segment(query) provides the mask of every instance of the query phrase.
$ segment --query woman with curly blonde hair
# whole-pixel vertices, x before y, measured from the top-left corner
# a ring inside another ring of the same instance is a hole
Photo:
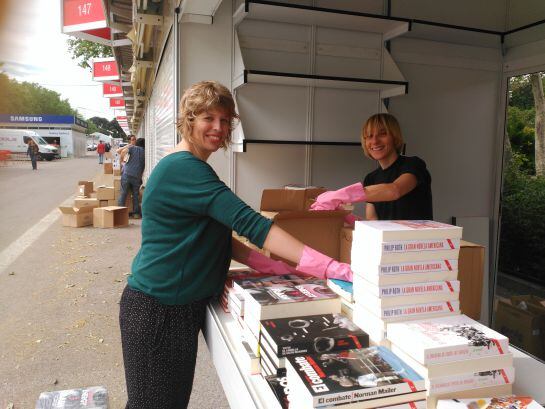
[[[325,192],[318,196],[315,203],[311,206],[311,210],[333,210],[346,203],[366,202],[366,220],[433,220],[431,184],[431,177],[423,160],[416,156],[412,157],[401,155],[403,144],[401,129],[397,120],[392,114],[380,113],[370,117],[362,127],[361,140],[362,147],[366,156],[378,162],[378,168],[367,175],[364,180],[338,190]],[[355,218],[352,214],[347,217],[347,223],[354,224]]]
[[[177,128],[183,138],[173,151],[158,163],[149,177],[143,199],[142,245],[132,264],[132,271],[120,302],[120,324],[128,399],[127,408],[185,408],[189,401],[193,380],[199,333],[203,324],[206,305],[211,298],[221,293],[231,258],[243,263],[263,273],[286,274],[298,271],[323,279],[331,277],[352,281],[352,273],[349,266],[338,262],[306,246],[253,210],[235,195],[218,177],[212,168],[206,162],[210,155],[221,148],[226,149],[231,142],[231,134],[238,117],[232,95],[226,87],[214,81],[204,81],[191,86],[183,95],[180,105],[180,116]],[[231,238],[233,230],[253,243],[297,264],[296,270],[284,263],[270,259]]]

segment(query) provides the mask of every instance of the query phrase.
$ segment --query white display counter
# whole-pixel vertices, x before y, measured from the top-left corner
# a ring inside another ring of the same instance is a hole
[[[264,379],[261,375],[248,375],[243,369],[243,364],[237,352],[240,332],[235,321],[230,314],[224,312],[218,302],[214,301],[207,306],[204,336],[217,372],[231,408],[248,409],[252,408],[269,409],[279,407],[275,397]],[[538,402],[545,403],[545,364],[512,346],[511,351],[514,357],[515,374],[516,378],[512,393],[523,396],[531,396]]]

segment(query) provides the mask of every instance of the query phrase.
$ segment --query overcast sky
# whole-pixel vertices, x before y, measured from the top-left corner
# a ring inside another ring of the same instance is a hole
[[[102,96],[102,88],[100,84],[91,80],[91,72],[77,66],[76,62],[71,59],[67,49],[67,42],[68,36],[61,33],[60,12],[61,2],[57,0],[0,0],[3,4],[0,11],[3,15],[0,21],[0,62],[4,63],[3,70],[11,77],[21,81],[35,82],[47,88],[60,93],[63,99],[68,99],[72,107],[76,109],[86,118],[97,116],[105,117],[110,120],[114,117],[114,110],[108,107],[108,99]]]

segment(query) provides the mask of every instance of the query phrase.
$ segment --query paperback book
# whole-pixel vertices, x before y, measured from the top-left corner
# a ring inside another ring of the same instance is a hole
[[[266,376],[265,379],[270,387],[278,402],[281,409],[289,409],[289,396],[290,392],[288,387],[287,376],[280,377],[272,375],[273,376]]]
[[[341,302],[339,296],[332,291],[322,280],[303,284],[294,284],[284,283],[261,287],[257,287],[245,288],[243,293],[244,297],[244,302],[245,314],[244,318],[250,328],[255,334],[259,334],[259,320],[329,313],[340,313],[341,307]]]
[[[432,260],[394,263],[388,264],[371,264],[362,260],[354,260],[351,265],[354,275],[354,282],[358,279],[363,279],[373,285],[377,286],[420,282],[431,281],[456,280],[458,273],[458,259],[440,259],[438,260]]]
[[[426,282],[407,284],[401,284],[385,286],[376,286],[365,283],[364,280],[356,280],[355,284],[354,299],[360,304],[371,310],[395,306],[401,306],[411,304],[436,302],[437,301],[454,301],[459,299],[460,284],[458,280],[450,281]]]
[[[509,341],[507,337],[495,331],[464,315],[458,315],[438,318],[388,324],[387,333],[391,342],[397,345],[418,362],[425,365],[490,356],[495,356],[509,353]]]
[[[94,387],[46,392],[41,393],[36,403],[35,409],[108,409],[108,394],[106,388],[101,386],[96,386]]]
[[[262,338],[266,339],[274,354],[280,357],[298,354],[307,354],[331,352],[357,348],[364,348],[369,346],[369,338],[367,334],[345,316],[341,314],[322,314],[308,316],[262,320],[261,324],[262,332]]]
[[[349,302],[353,302],[353,283],[347,281],[336,279],[327,279],[327,285],[344,300],[346,300]]]
[[[482,372],[493,369],[499,369],[513,366],[513,357],[511,353],[490,356],[435,364],[423,365],[406,353],[399,347],[395,344],[391,344],[390,350],[398,356],[422,376],[427,379],[442,377],[454,374],[467,373],[472,371],[477,372]]]
[[[455,300],[451,301],[440,301],[425,303],[388,307],[382,307],[371,311],[375,312],[380,318],[386,322],[391,322],[395,321],[399,318],[409,316],[413,319],[417,319],[423,315],[438,315],[459,314],[459,301]]]
[[[367,237],[362,236],[354,232],[351,253],[351,262],[356,265],[358,270],[365,269],[367,264],[371,266],[385,264],[392,264],[396,263],[443,259],[457,259],[459,254],[460,244],[460,239],[437,239],[415,240],[383,242],[376,242]]]
[[[356,221],[354,233],[365,235],[371,240],[381,242],[385,242],[399,240],[421,240],[442,238],[449,239],[460,239],[462,236],[462,227],[451,225],[430,220],[397,220],[393,221]]]
[[[404,395],[405,402],[422,399],[425,394],[425,382],[423,378],[386,348],[382,347],[372,347],[368,348],[348,350],[332,353],[292,356],[288,356],[287,372],[288,380],[294,400],[304,405],[317,407],[366,401],[395,396]],[[380,406],[375,400],[372,407],[384,406],[400,402],[386,402]]]
[[[503,396],[501,397],[484,398],[474,399],[442,399],[437,402],[437,409],[542,409],[544,408],[531,397],[525,396]]]
[[[513,367],[505,367],[507,368],[494,369],[483,371],[451,375],[443,377],[427,379],[426,386],[429,395],[442,395],[448,393],[479,388],[509,384],[513,384],[515,380],[515,371]]]

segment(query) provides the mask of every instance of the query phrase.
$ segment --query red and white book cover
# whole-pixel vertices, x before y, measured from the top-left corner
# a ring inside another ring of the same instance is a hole
[[[464,315],[455,315],[438,318],[431,318],[413,321],[392,323],[387,325],[388,340],[399,346],[409,355],[421,364],[426,365],[490,356],[505,354],[509,352],[509,339],[501,334]]]

